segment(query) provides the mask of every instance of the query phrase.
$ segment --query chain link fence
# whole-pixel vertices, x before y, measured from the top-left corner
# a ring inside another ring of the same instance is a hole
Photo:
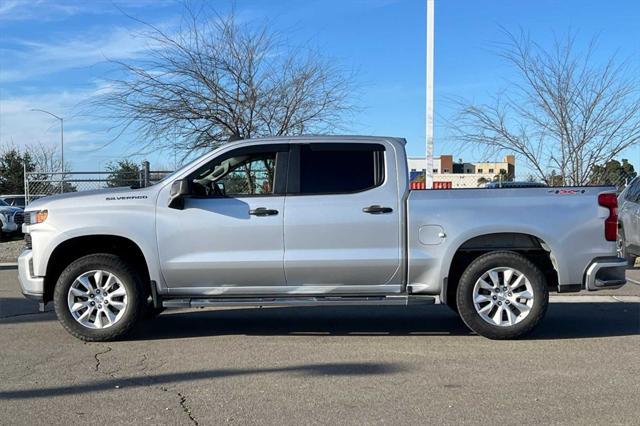
[[[461,173],[438,173],[433,175],[433,189],[486,188],[543,187],[553,187],[572,186],[563,183],[561,179],[550,177],[551,185],[540,181],[531,179],[523,180],[511,179],[504,176],[494,176],[483,174]],[[615,186],[618,192],[621,192],[635,176],[635,173],[630,174],[612,173],[594,175],[586,185],[596,185]],[[418,172],[412,172],[410,176],[410,185],[411,189],[426,189],[424,173]]]
[[[25,199],[26,205],[36,199],[56,194],[126,186],[134,188],[147,187],[161,180],[172,171],[152,171],[148,162],[143,162],[139,170],[135,172],[115,171],[69,172],[30,172],[25,174]],[[491,175],[471,173],[443,173],[433,175],[433,189],[487,188],[540,187],[552,186],[556,187],[567,186],[559,179],[555,179],[551,176],[551,185],[538,181],[529,180],[516,182],[501,175]],[[611,185],[621,192],[637,174],[618,173],[596,173],[588,184],[592,185]],[[410,176],[410,188],[416,190],[427,189],[423,172],[412,172]],[[229,176],[224,183],[229,186],[226,191],[232,194],[235,187],[247,181],[236,173]],[[254,175],[251,180],[256,186],[255,192],[259,192],[258,187],[264,186],[264,177]]]
[[[25,173],[25,204],[27,205],[36,199],[56,194],[76,192],[109,188],[120,187],[143,188],[159,182],[172,171],[156,171],[150,170],[149,162],[143,162],[139,170],[128,172],[120,170],[116,171],[63,172],[31,172]]]

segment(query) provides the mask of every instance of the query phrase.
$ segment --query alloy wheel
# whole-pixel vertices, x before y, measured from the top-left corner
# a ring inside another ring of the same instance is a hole
[[[103,329],[113,326],[122,318],[127,308],[127,291],[121,280],[114,274],[104,270],[91,270],[77,277],[70,286],[67,299],[69,311],[74,319],[83,326],[92,329]]]
[[[518,270],[507,267],[497,267],[487,271],[476,281],[473,291],[473,300],[476,311],[484,321],[490,324],[503,327],[508,327],[519,323],[527,317],[534,304],[534,295],[533,288],[528,278]]]

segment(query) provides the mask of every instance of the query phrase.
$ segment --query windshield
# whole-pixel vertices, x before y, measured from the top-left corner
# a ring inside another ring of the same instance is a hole
[[[4,201],[5,200],[0,199],[0,206],[5,207],[9,207],[10,205]]]

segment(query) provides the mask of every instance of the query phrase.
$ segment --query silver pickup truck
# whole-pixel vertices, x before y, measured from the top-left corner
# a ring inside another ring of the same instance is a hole
[[[24,227],[27,246],[19,258],[19,277],[24,295],[44,303],[53,301],[59,321],[70,334],[87,341],[105,341],[125,335],[141,317],[152,315],[167,307],[358,305],[387,305],[432,304],[438,299],[456,311],[468,327],[480,335],[495,339],[517,338],[532,330],[542,319],[547,309],[549,291],[566,292],[621,287],[625,282],[625,260],[616,256],[617,202],[613,187],[431,190],[410,191],[404,140],[395,137],[281,137],[229,143],[172,174],[160,183],[144,189],[125,188],[58,195],[29,204]]]

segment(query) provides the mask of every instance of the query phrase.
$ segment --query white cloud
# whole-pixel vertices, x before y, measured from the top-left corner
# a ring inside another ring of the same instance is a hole
[[[46,75],[65,70],[95,65],[110,60],[121,60],[134,59],[141,56],[152,47],[147,39],[140,34],[123,27],[116,27],[106,34],[97,36],[77,36],[73,38],[49,43],[24,40],[14,41],[14,49],[3,48],[4,64],[0,69],[0,83],[24,81],[34,77]]]
[[[110,136],[105,130],[105,124],[83,114],[82,103],[110,89],[106,83],[96,81],[90,89],[78,89],[14,96],[1,93],[0,100],[0,145],[10,144],[22,147],[35,143],[40,143],[57,146],[60,142],[60,122],[53,117],[45,113],[32,110],[37,109],[48,111],[64,119],[64,129],[65,151],[86,151],[90,149],[97,149],[106,144]]]
[[[176,0],[140,0],[119,2],[108,0],[88,0],[84,1],[72,0],[2,0],[0,3],[0,22],[5,21],[19,21],[36,20],[40,22],[45,21],[51,21],[63,19],[76,15],[94,15],[117,14],[121,13],[120,9],[128,10],[149,7],[159,8],[176,4]]]
[[[79,171],[102,170],[106,161],[124,158],[131,158],[137,161],[147,158],[154,163],[171,164],[165,158],[167,153],[159,152],[140,154],[140,146],[134,134],[126,134],[114,142],[113,139],[118,132],[110,130],[112,123],[99,120],[94,116],[85,115],[84,102],[111,88],[108,84],[102,81],[94,81],[90,89],[79,89],[15,96],[7,96],[0,91],[0,146],[9,144],[20,148],[37,143],[56,147],[60,147],[60,124],[58,120],[44,113],[31,110],[36,108],[48,111],[64,118],[64,144],[65,160],[71,163],[72,168]]]
[[[0,17],[9,16],[13,13],[11,12],[14,11],[22,5],[22,3],[18,1],[5,0],[4,2],[0,3]]]

